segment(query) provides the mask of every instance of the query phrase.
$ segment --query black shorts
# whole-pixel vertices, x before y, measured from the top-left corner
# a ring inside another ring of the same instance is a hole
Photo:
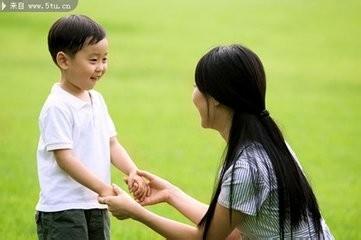
[[[36,212],[35,220],[37,225],[38,240],[46,240],[50,239],[55,240],[110,240],[110,222],[107,209],[90,209],[88,210],[76,209],[67,210],[56,212]]]

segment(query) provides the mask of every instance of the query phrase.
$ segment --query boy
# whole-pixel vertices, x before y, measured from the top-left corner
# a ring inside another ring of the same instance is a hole
[[[60,70],[62,79],[54,85],[41,111],[39,119],[40,135],[37,153],[38,172],[41,191],[39,201],[36,207],[36,215],[37,231],[39,239],[91,240],[110,239],[109,228],[109,219],[106,207],[97,202],[98,195],[103,196],[114,195],[113,189],[111,185],[110,168],[111,163],[117,168],[128,175],[128,186],[138,199],[143,199],[149,190],[144,180],[136,174],[137,168],[125,149],[118,142],[114,125],[110,117],[102,95],[93,89],[96,83],[104,74],[107,68],[107,61],[108,45],[104,29],[98,24],[86,16],[78,15],[73,15],[59,19],[53,24],[48,35],[48,47],[53,60]]]

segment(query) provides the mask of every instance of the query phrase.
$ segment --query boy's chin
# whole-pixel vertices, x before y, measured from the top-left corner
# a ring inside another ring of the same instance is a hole
[[[84,90],[91,90],[95,87],[95,83],[92,84],[85,87],[87,88]]]

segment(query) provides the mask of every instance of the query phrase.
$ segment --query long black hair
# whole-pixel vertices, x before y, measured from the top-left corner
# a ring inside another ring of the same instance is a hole
[[[316,232],[320,237],[321,227],[321,217],[316,198],[305,176],[290,151],[279,128],[267,111],[265,102],[266,88],[266,78],[262,63],[256,54],[242,45],[216,46],[200,59],[197,65],[195,73],[195,81],[199,91],[208,97],[212,97],[222,104],[232,109],[233,113],[231,126],[223,163],[208,210],[198,225],[204,226],[204,232],[203,239],[207,239],[207,235],[215,210],[225,172],[235,163],[240,146],[250,142],[256,142],[262,145],[270,161],[276,179],[278,199],[279,234],[282,240],[285,236],[286,223],[289,223],[291,232],[297,228],[302,221],[311,221]],[[231,180],[230,205],[230,217],[232,209],[232,182]],[[232,177],[234,170],[232,166]]]

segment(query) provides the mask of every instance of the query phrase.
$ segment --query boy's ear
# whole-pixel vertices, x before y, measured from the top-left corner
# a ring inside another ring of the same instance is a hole
[[[64,70],[68,69],[69,65],[69,56],[65,53],[61,51],[57,53],[56,57],[56,61],[59,67],[63,70]]]

